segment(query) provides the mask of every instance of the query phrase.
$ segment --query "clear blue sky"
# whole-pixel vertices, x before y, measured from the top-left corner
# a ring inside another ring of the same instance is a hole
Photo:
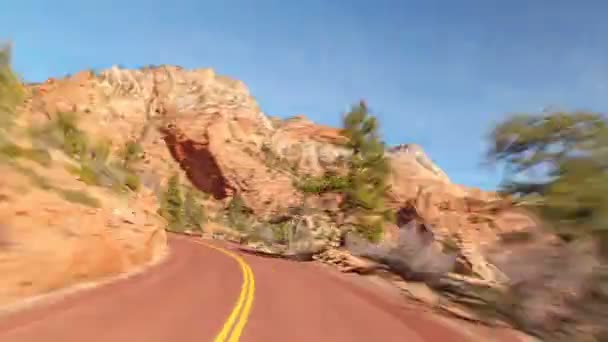
[[[360,98],[365,98],[381,120],[385,139],[389,144],[418,143],[456,182],[490,189],[498,185],[499,173],[481,167],[487,132],[505,113],[517,111],[538,111],[547,106],[606,111],[608,106],[608,1],[528,0],[489,1],[485,0],[409,0],[306,0],[220,0],[124,1],[6,0],[0,7],[0,37],[15,41],[15,68],[27,81],[37,81],[89,68],[102,68],[117,64],[133,67],[149,64],[177,64],[188,68],[213,67],[219,72],[245,81],[267,114],[285,117],[303,113],[317,122],[338,126],[340,114]]]

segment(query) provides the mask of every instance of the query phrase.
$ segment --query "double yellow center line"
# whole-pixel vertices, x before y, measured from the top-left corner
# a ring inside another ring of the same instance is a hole
[[[238,255],[227,250],[199,241],[193,241],[195,242],[218,251],[234,259],[240,266],[243,276],[243,282],[239,297],[230,315],[215,339],[214,342],[238,342],[246,324],[252,308],[255,291],[255,280],[251,269],[247,263]]]

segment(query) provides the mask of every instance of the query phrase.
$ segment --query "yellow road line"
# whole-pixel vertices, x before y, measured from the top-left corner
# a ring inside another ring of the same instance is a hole
[[[249,290],[246,303],[241,314],[240,319],[237,323],[228,342],[238,342],[244,328],[246,324],[252,307],[255,290],[255,280],[251,268],[246,263],[245,265],[249,274]]]
[[[203,242],[193,240],[193,242],[216,250],[228,256],[237,261],[241,269],[243,276],[243,282],[239,297],[230,315],[215,339],[214,342],[238,342],[246,324],[252,307],[255,290],[255,282],[252,270],[246,262],[241,257],[236,254],[219,247],[214,246]]]

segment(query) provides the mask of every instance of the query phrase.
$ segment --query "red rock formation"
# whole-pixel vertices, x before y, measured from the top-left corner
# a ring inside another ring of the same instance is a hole
[[[320,175],[329,170],[343,172],[349,153],[339,129],[318,125],[301,116],[285,120],[271,120],[261,110],[243,83],[220,75],[209,69],[189,70],[170,66],[158,69],[126,70],[115,68],[101,72],[98,76],[86,73],[53,83],[42,96],[45,107],[50,112],[67,108],[86,109],[87,115],[83,115],[84,124],[92,131],[111,137],[118,146],[134,136],[139,136],[143,127],[155,120],[170,120],[175,126],[173,133],[153,133],[141,142],[148,156],[147,167],[156,171],[163,177],[167,177],[175,159],[197,187],[221,200],[238,192],[257,216],[270,216],[302,203],[302,196],[292,183],[303,174]],[[500,232],[521,228],[525,219],[509,220],[501,219],[501,213],[510,210],[509,200],[500,200],[499,195],[454,184],[416,145],[403,145],[388,151],[392,171],[388,181],[392,188],[386,201],[391,207],[415,209],[416,216],[429,225],[438,239],[454,238],[474,265],[474,272],[485,278],[496,278],[493,268],[485,263],[481,251],[485,245],[494,242]],[[146,103],[153,105],[147,113]],[[153,92],[155,81],[158,95]]]

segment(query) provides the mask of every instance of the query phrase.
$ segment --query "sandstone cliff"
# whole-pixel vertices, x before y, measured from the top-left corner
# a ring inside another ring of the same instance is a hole
[[[146,186],[153,190],[164,180],[174,167],[173,159],[200,190],[212,195],[215,201],[226,204],[237,193],[258,218],[268,218],[303,203],[303,196],[292,183],[304,174],[319,175],[329,170],[342,171],[348,153],[339,129],[318,125],[301,116],[283,120],[270,118],[262,112],[256,101],[243,83],[218,74],[210,69],[186,70],[172,65],[129,70],[114,67],[96,74],[84,72],[65,79],[53,80],[30,87],[31,97],[27,108],[33,121],[44,121],[59,111],[75,111],[80,113],[88,130],[109,137],[118,145],[130,139],[139,139],[145,151],[145,160],[140,170]],[[453,184],[445,173],[433,163],[418,145],[401,145],[388,150],[392,169],[390,183],[392,188],[388,201],[393,208],[400,211],[402,219],[416,217],[431,225],[437,240],[452,238],[461,248],[469,272],[485,279],[496,280],[500,278],[499,272],[483,258],[482,248],[496,240],[499,232],[522,229],[531,224],[526,215],[515,211],[508,202],[494,194]],[[332,207],[340,196],[310,203]]]

